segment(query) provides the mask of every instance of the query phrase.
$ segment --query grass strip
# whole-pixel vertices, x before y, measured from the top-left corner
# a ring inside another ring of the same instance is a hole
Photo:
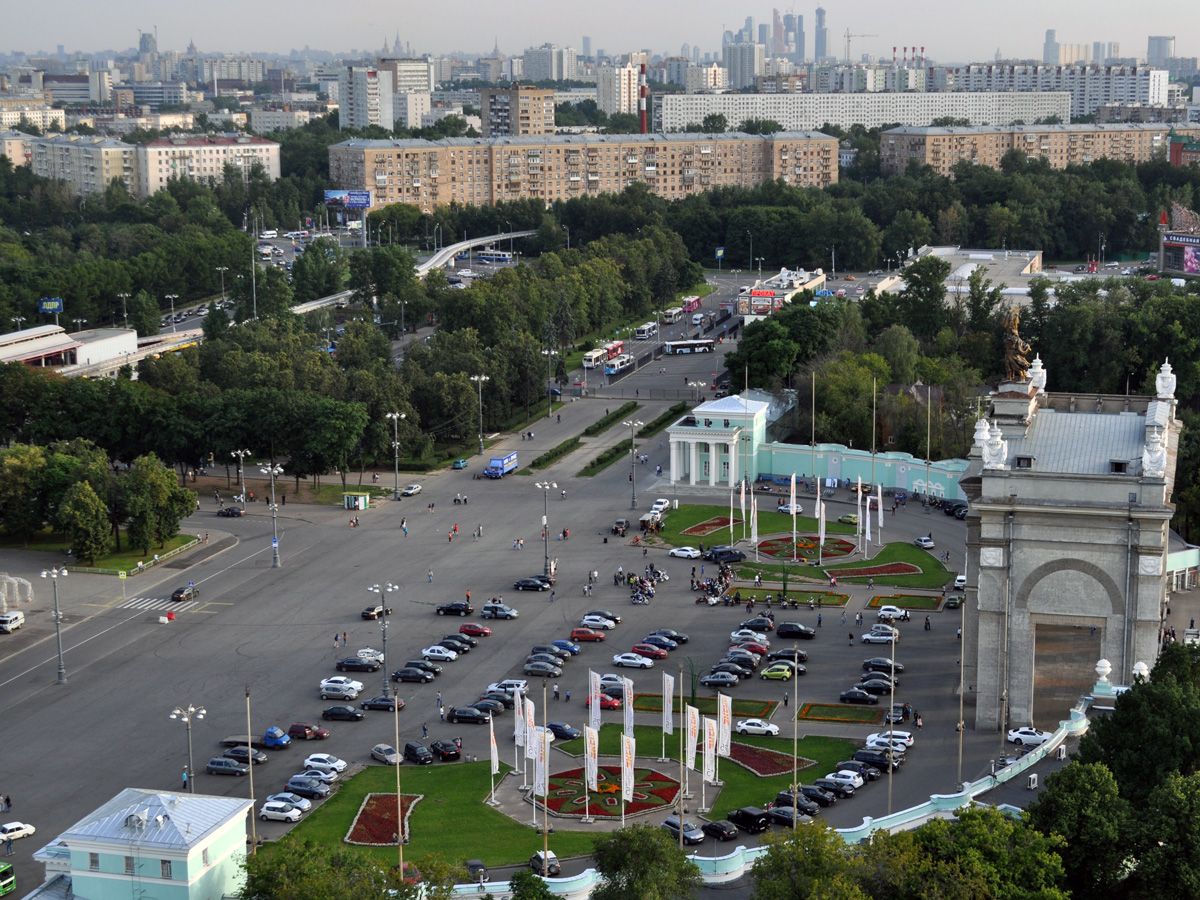
[[[772,714],[778,703],[773,701],[744,698],[732,698],[732,712],[734,716],[765,718]],[[661,694],[636,693],[633,701],[634,709],[640,712],[662,712],[662,698]],[[717,712],[716,696],[705,696],[685,699],[683,704],[695,706],[702,714],[715,716]],[[678,714],[682,709],[679,696],[673,696],[673,711]]]
[[[626,439],[607,449],[577,473],[577,477],[590,477],[599,473],[629,453],[632,447],[632,439]]]
[[[884,710],[872,707],[862,707],[830,704],[812,703],[803,703],[797,714],[798,719],[804,721],[825,721],[858,724],[877,724],[882,721]]]
[[[640,438],[649,438],[659,433],[687,410],[689,406],[686,402],[679,402],[671,407],[665,412],[644,426],[636,435]]]
[[[577,436],[566,440],[535,458],[529,464],[528,468],[539,469],[545,468],[574,450],[581,445],[581,439]]]
[[[894,594],[892,595],[879,595],[872,598],[866,606],[873,608],[878,608],[884,605],[893,605],[904,609],[937,610],[943,599],[937,596],[905,594]]]
[[[610,428],[627,417],[639,408],[640,404],[635,401],[628,401],[582,431],[583,436],[597,436]]]

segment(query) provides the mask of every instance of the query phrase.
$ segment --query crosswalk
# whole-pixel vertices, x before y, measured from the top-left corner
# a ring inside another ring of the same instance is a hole
[[[176,612],[186,611],[199,605],[199,601],[173,602],[170,598],[146,597],[132,597],[117,605],[117,609],[164,610],[170,610]]]

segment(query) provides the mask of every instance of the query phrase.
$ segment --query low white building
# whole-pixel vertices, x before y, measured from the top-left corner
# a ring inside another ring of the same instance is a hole
[[[295,129],[307,124],[312,119],[312,113],[307,110],[275,109],[265,109],[251,108],[249,112],[249,126],[251,131],[260,134]]]
[[[223,180],[226,166],[232,166],[247,175],[255,165],[260,166],[272,181],[280,177],[280,148],[278,143],[264,138],[241,134],[221,135],[176,135],[151,141],[139,148],[140,172],[140,194],[150,196],[165,186],[171,178],[178,177],[212,184]]]

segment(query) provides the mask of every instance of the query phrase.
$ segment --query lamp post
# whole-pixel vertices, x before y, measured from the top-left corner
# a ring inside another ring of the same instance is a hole
[[[88,319],[82,318],[74,318],[70,321],[76,326],[76,333],[79,333],[82,329],[82,325],[87,324]]]
[[[540,352],[547,358],[547,387],[548,401],[547,418],[549,419],[553,413],[552,375],[551,373],[552,359],[559,354],[553,349],[545,349]]]
[[[219,266],[214,269],[220,273],[222,302],[226,300],[225,294],[224,272],[228,271],[228,266]]]
[[[40,576],[52,579],[53,589],[54,615],[58,665],[57,672],[57,684],[66,684],[67,680],[61,635],[61,614],[59,604],[58,579],[67,577],[68,571],[64,565],[43,570]]]
[[[629,428],[631,433],[631,471],[630,475],[631,493],[631,508],[637,509],[636,484],[636,463],[637,459],[636,438],[636,429],[643,427],[644,423],[640,421],[630,420],[622,423],[624,426]]]
[[[273,536],[272,541],[272,567],[277,568],[281,567],[277,526],[277,513],[278,509],[275,499],[275,478],[283,472],[283,466],[276,464],[267,464],[260,467],[260,473],[270,476],[271,494],[270,508],[272,515]]]
[[[434,246],[433,251],[436,255],[438,251],[439,245],[439,238],[442,226],[440,222],[434,225],[433,234]]]
[[[172,330],[173,334],[176,330],[175,313],[175,300],[179,299],[179,295],[171,293],[164,296],[169,302],[171,314]]]
[[[406,418],[406,414],[392,411],[385,414],[385,418],[392,420],[393,424],[393,439],[392,444],[394,459],[394,486],[393,499],[397,501],[400,499],[400,491],[398,481],[398,452],[399,448],[398,431],[398,422]]]
[[[542,490],[544,498],[544,512],[542,520],[542,534],[544,549],[544,566],[543,575],[550,576],[549,565],[548,542],[548,502],[549,492],[558,488],[557,484],[551,481],[535,483],[535,487]]]
[[[188,779],[188,789],[190,793],[195,793],[193,756],[192,727],[192,722],[201,720],[207,715],[207,710],[203,707],[197,707],[189,704],[185,707],[177,707],[169,714],[172,720],[181,721],[185,726],[187,731],[188,761],[187,771]],[[253,766],[253,758],[251,754],[249,762]]]
[[[688,381],[688,386],[693,389],[695,398],[698,403],[699,397],[698,391],[706,387],[706,382],[700,381]]]
[[[387,663],[387,644],[388,624],[387,620],[388,610],[386,595],[394,592],[399,589],[398,585],[389,582],[383,586],[376,584],[371,586],[366,589],[380,597],[382,612],[380,616],[383,661],[382,662],[383,681],[382,696],[387,697],[391,696],[390,691],[390,678]]]
[[[508,232],[510,247],[509,251],[511,259],[513,249],[513,231],[511,221],[506,219],[505,222]]]
[[[753,249],[753,235],[751,231],[747,229],[745,233],[749,238],[749,253],[751,265],[750,266],[751,271],[753,271],[753,262],[754,258]]]
[[[758,274],[758,280],[761,281],[762,279],[762,266],[764,259],[763,257],[756,257],[755,261],[757,262]]]
[[[128,327],[127,302],[131,295],[127,292],[120,292],[116,294],[122,301],[122,311],[124,326],[127,330]]]
[[[26,322],[26,317],[20,316],[10,317],[17,331],[21,330],[22,325],[25,320]]]
[[[570,236],[570,227],[564,224],[562,227],[566,233],[566,249],[570,250],[571,239]]]
[[[248,450],[235,450],[231,452],[231,456],[237,460],[238,474],[240,489],[240,499],[243,512],[246,510],[246,491],[244,475],[244,459],[252,453]]]
[[[476,384],[478,389],[479,413],[479,428],[478,437],[480,454],[482,455],[484,451],[483,432],[482,387],[484,383],[490,380],[489,376],[481,374],[470,376],[470,380]]]

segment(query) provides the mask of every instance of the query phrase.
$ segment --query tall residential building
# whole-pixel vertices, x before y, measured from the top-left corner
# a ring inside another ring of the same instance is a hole
[[[806,40],[804,24],[804,17],[801,15],[796,15],[795,48],[793,59],[797,64],[803,64],[806,60]]]
[[[259,166],[270,180],[277,180],[280,176],[280,145],[275,141],[243,134],[220,135],[175,135],[151,141],[137,148],[141,196],[150,196],[165,186],[170,179],[179,178],[211,184],[223,182],[226,167],[231,166],[247,177],[255,166]]]
[[[826,9],[819,7],[815,11],[816,23],[815,28],[814,51],[814,61],[819,62],[828,57],[828,33],[826,25]]]
[[[423,92],[432,92],[436,87],[435,62],[429,59],[411,58],[381,58],[378,68],[391,73],[392,93]]]
[[[29,164],[32,152],[31,143],[33,139],[30,135],[13,130],[0,131],[0,156],[6,156],[14,167]]]
[[[1175,36],[1148,36],[1147,54],[1146,58],[1147,64],[1154,67],[1166,67],[1168,59],[1175,57]]]
[[[599,108],[607,114],[611,115],[615,113],[632,114],[638,112],[638,92],[639,68],[631,64],[623,66],[602,66],[596,69],[597,81],[597,103]]]
[[[729,85],[732,89],[738,90],[754,86],[756,76],[763,74],[765,57],[763,44],[742,42],[728,45],[723,49],[724,67],[728,73]]]
[[[787,47],[783,19],[778,9],[773,9],[770,42],[771,54],[779,56],[786,54]]]
[[[79,195],[102,193],[113,180],[121,181],[132,196],[139,193],[138,147],[112,138],[71,134],[36,138],[30,140],[30,168],[34,174],[64,183],[72,193]]]
[[[418,128],[422,127],[422,118],[432,111],[431,94],[425,91],[419,92],[409,92],[397,93],[393,94],[393,115],[394,127]]]
[[[685,89],[687,93],[722,91],[727,90],[729,86],[728,71],[717,64],[713,63],[708,66],[693,65],[687,69],[685,79]]]
[[[976,64],[956,67],[939,67],[932,70],[933,79],[930,89],[940,91],[1068,91],[1072,98],[1070,116],[1075,117],[1093,114],[1102,104],[1115,103],[1167,104],[1169,79],[1167,71],[1143,66],[1062,66],[995,64]]]
[[[664,79],[665,83],[681,85],[685,85],[688,68],[692,65],[690,58],[685,55],[667,57],[662,64]]]
[[[223,56],[212,58],[203,58],[199,64],[199,80],[205,85],[211,86],[214,81],[231,81],[252,84],[265,81],[268,66],[265,60],[242,56]]]
[[[24,124],[32,125],[43,131],[55,128],[61,130],[66,127],[65,110],[42,105],[34,106],[15,106],[0,106],[0,127],[5,129],[16,128]]]
[[[581,40],[582,56],[590,59],[592,56],[592,40],[590,36],[584,35]]]
[[[572,48],[561,48],[556,45],[545,44],[540,47],[527,49],[524,54],[524,78],[533,82],[572,80],[577,76],[576,51]]]
[[[1045,32],[1042,59],[1044,65],[1057,65],[1059,62],[1059,45],[1057,39],[1057,34],[1055,29],[1047,29]]]
[[[771,135],[583,135],[482,139],[458,138],[433,141],[352,139],[329,147],[331,179],[341,188],[371,190],[374,204],[410,203],[427,213],[447,204],[484,205],[528,199],[549,203],[572,198],[619,192],[633,184],[644,184],[656,195],[672,200],[727,186],[750,187],[776,179],[799,186],[824,187],[838,180],[838,140],[818,132],[782,132]]]
[[[522,85],[515,85],[504,89],[481,89],[480,94],[482,133],[485,137],[555,134],[555,112],[554,91]]]
[[[391,130],[394,126],[392,72],[374,67],[351,66],[343,69],[339,76],[338,98],[339,106],[339,123],[341,129],[361,129],[372,125]]]

